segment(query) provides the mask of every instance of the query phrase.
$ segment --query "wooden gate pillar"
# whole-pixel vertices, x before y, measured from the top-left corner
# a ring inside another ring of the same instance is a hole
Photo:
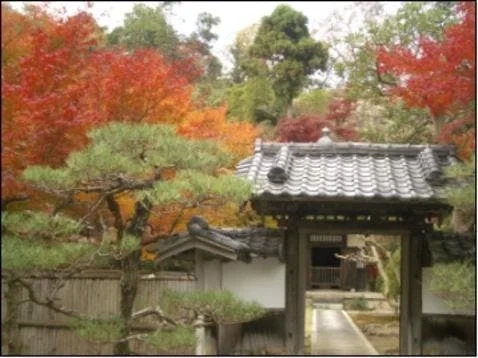
[[[299,355],[303,354],[305,331],[305,300],[306,278],[306,255],[307,243],[304,237],[300,236],[297,221],[294,217],[289,220],[286,232],[286,280],[285,321],[286,335],[285,339],[287,352],[291,355]]]
[[[422,329],[421,325],[422,321],[422,287],[421,282],[422,278],[421,261],[421,251],[423,246],[421,242],[424,238],[422,230],[415,228],[410,231],[409,235],[402,236],[401,245],[401,284],[400,307],[400,355],[422,355],[422,350],[421,333]]]

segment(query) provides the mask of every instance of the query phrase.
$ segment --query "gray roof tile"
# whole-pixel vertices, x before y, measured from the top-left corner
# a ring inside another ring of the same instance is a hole
[[[175,248],[178,253],[189,250],[191,246],[187,243],[197,240],[207,243],[238,254],[238,259],[248,259],[252,253],[263,257],[277,257],[281,258],[283,255],[283,246],[284,232],[280,229],[256,228],[210,228],[205,221],[206,225],[202,227],[198,226],[194,228],[188,225],[188,232],[173,235],[156,243],[149,246],[147,251],[157,252],[160,258],[165,253]]]
[[[237,168],[237,175],[253,182],[253,194],[259,197],[263,195],[326,198],[354,198],[397,199],[403,200],[432,199],[438,197],[438,189],[442,184],[443,167],[450,165],[456,161],[454,148],[450,146],[432,145],[388,144],[354,143],[348,142],[331,142],[324,140],[319,143],[263,143],[257,140],[254,155],[240,162]]]

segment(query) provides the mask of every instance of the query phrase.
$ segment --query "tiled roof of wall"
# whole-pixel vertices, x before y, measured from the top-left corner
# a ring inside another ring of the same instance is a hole
[[[188,225],[188,232],[174,235],[149,246],[148,251],[157,253],[160,259],[163,254],[175,249],[178,252],[187,251],[191,246],[190,244],[196,241],[206,244],[205,249],[208,245],[216,249],[222,250],[226,252],[237,254],[237,259],[247,261],[251,259],[251,254],[264,257],[283,257],[283,230],[277,229],[255,228],[233,228],[229,229],[225,228],[218,229],[209,227],[207,223],[204,219],[193,217]]]

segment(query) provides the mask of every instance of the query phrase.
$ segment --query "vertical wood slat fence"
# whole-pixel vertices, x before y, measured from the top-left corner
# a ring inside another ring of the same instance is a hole
[[[22,355],[111,355],[113,351],[113,343],[100,344],[84,340],[68,327],[69,317],[30,302],[20,304],[19,313],[20,337],[22,344]],[[64,281],[64,286],[58,290],[57,296],[59,299],[58,304],[63,306],[88,315],[105,318],[119,315],[120,289],[120,272],[113,270],[91,270],[74,276]],[[195,290],[196,284],[194,277],[185,273],[173,272],[162,272],[154,274],[142,274],[138,284],[138,290],[134,310],[158,304],[158,298],[161,290],[165,288],[183,292]],[[39,274],[34,277],[24,277],[32,282],[35,291],[43,300],[50,293],[58,279],[50,274]],[[194,354],[194,348],[190,351],[162,352],[154,347],[138,341],[131,341],[130,345],[133,351],[142,355],[177,354]],[[5,299],[7,286],[2,276],[2,303],[1,318],[3,323],[8,314]],[[20,302],[28,298],[27,290],[22,288],[22,292],[19,298]],[[4,343],[2,338],[2,354],[4,354]],[[147,320],[140,323],[148,324]]]
[[[310,281],[311,285],[322,286],[340,286],[340,267],[326,267],[314,266],[310,268]]]

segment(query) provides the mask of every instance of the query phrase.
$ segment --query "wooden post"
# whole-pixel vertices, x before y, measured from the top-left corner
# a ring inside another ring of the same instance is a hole
[[[422,257],[423,243],[420,241],[425,239],[421,230],[415,230],[412,232],[410,245],[412,254],[411,257],[411,289],[410,291],[411,295],[410,299],[411,307],[412,337],[412,355],[422,355],[422,278],[422,263],[421,261]]]
[[[197,323],[200,325],[196,328],[196,344],[195,355],[206,355],[206,333],[204,325],[202,325],[204,321],[204,317],[200,314],[197,319]]]
[[[285,243],[286,271],[285,286],[286,284],[285,307],[285,326],[286,334],[285,338],[287,353],[291,355],[297,354],[297,322],[298,318],[297,315],[298,287],[297,283],[298,271],[298,244],[299,240],[298,229],[296,220],[291,219],[288,223],[285,238]]]
[[[296,343],[296,354],[301,355],[303,354],[305,339],[305,295],[307,283],[307,256],[308,246],[307,244],[308,238],[307,234],[299,233],[298,242],[298,253],[297,258],[298,262],[297,279],[297,326],[296,330],[297,334]]]
[[[401,285],[400,308],[400,355],[421,355],[421,327],[422,305],[421,268],[421,250],[422,246],[420,242],[423,238],[419,230],[413,229],[408,236],[402,236],[401,245]]]
[[[299,235],[298,220],[293,218],[289,221],[286,233],[286,310],[285,314],[286,340],[286,346],[288,354],[293,355],[299,355],[303,353],[305,334],[305,298],[307,271],[307,239],[306,235]]]

